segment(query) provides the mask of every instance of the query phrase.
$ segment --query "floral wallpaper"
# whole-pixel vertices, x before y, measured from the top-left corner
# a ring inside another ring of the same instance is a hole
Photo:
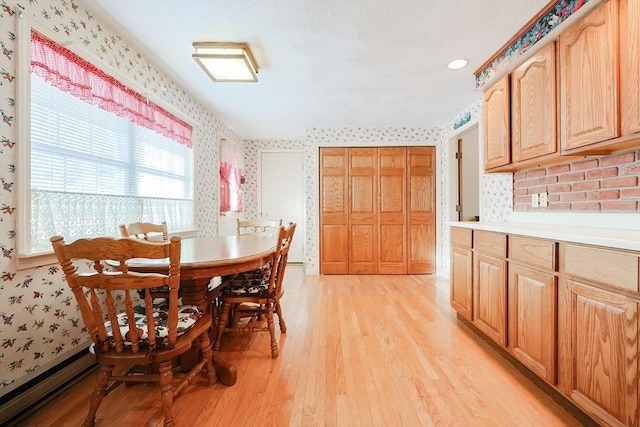
[[[449,159],[448,150],[444,148],[449,146],[454,138],[464,133],[475,124],[479,124],[479,131],[482,136],[482,99],[478,101],[457,115],[442,127],[442,139],[441,144],[443,148],[440,158],[440,175],[441,181],[440,192],[441,196],[440,217],[441,243],[440,247],[438,271],[444,275],[449,275],[450,265],[450,236],[448,212],[450,211],[450,204],[449,195],[451,184],[449,180]],[[512,209],[512,174],[487,174],[483,172],[480,185],[481,196],[480,215],[483,221],[505,222],[509,220]],[[466,116],[471,116],[464,126],[456,128],[456,124],[464,117],[466,121]],[[480,144],[483,139],[479,137]]]
[[[490,63],[476,74],[476,87],[481,88],[498,75],[507,69],[522,55],[568,18],[584,6],[590,0],[557,0],[555,3],[551,4],[543,15],[528,28],[524,28],[518,35],[516,39],[509,45]]]
[[[26,0],[22,1],[0,0],[0,137],[0,250],[0,395],[3,395],[79,350],[85,348],[87,340],[80,314],[57,265],[17,271],[16,262],[16,223],[15,212],[18,208],[15,187],[16,172],[20,167],[17,158],[17,148],[21,141],[17,140],[15,106],[17,77],[16,72],[17,13],[24,13],[58,34],[60,38],[82,48],[86,53],[100,60],[104,69],[112,68],[127,76],[151,95],[170,105],[194,123],[200,123],[193,129],[194,165],[195,171],[194,198],[197,209],[195,221],[201,237],[217,235],[218,189],[218,142],[221,137],[239,141],[234,132],[201,105],[179,85],[158,71],[152,62],[130,48],[121,38],[95,19],[91,12],[84,9],[77,0]]]

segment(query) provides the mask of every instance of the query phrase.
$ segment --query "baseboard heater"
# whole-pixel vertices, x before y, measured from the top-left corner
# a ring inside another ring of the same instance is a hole
[[[0,425],[9,427],[17,425],[29,415],[65,390],[97,367],[96,363],[87,349],[79,352],[0,398]]]

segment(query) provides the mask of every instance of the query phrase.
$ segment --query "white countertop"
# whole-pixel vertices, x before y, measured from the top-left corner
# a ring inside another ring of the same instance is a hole
[[[449,222],[449,226],[489,231],[549,239],[553,240],[587,244],[630,250],[640,251],[640,229],[621,229],[563,225],[515,222],[480,222],[467,221],[463,222]]]

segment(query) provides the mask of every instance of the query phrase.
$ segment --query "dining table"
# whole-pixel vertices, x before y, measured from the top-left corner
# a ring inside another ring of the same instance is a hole
[[[215,309],[215,302],[221,291],[220,287],[213,285],[213,278],[240,273],[261,267],[271,261],[275,251],[276,240],[274,236],[260,233],[200,238],[184,238],[181,242],[181,252],[180,275],[182,303],[186,305],[194,305],[206,311]],[[130,270],[142,272],[166,272],[168,268],[168,259],[132,259],[127,262]],[[214,353],[214,363],[218,380],[225,385],[233,385],[237,380],[236,368],[221,358],[219,354]],[[194,362],[196,354],[192,354],[190,360],[182,360],[183,364],[189,364]],[[214,322],[218,317],[214,315]],[[215,333],[215,326],[211,334]]]

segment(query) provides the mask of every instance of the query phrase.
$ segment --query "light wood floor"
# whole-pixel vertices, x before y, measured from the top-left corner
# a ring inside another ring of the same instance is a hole
[[[270,359],[268,332],[223,337],[221,355],[238,368],[238,383],[230,388],[217,383],[212,389],[199,379],[173,405],[178,426],[537,426],[577,426],[581,424],[457,319],[449,304],[449,281],[432,276],[303,276],[300,266],[288,266],[283,307],[288,333],[279,337],[280,358]],[[135,385],[118,388],[106,397],[98,412],[97,426],[156,426],[162,423],[160,404],[153,385]],[[40,410],[22,425],[28,426],[80,426],[85,415],[94,378],[90,375]]]

